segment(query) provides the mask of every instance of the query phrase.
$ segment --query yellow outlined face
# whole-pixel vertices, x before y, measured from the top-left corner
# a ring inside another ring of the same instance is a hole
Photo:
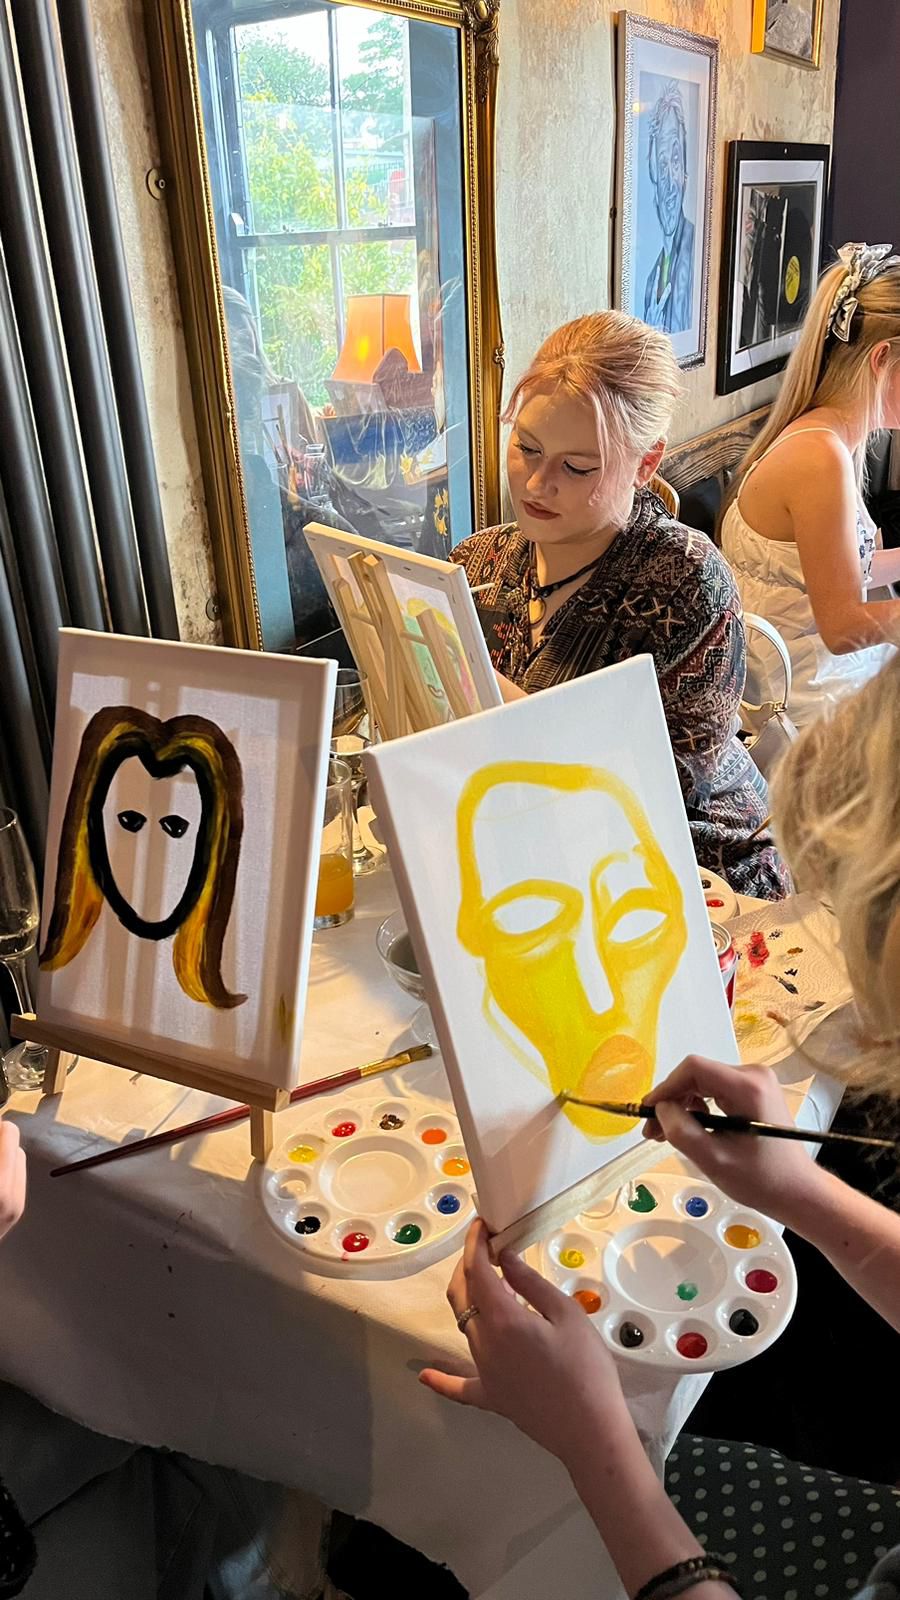
[[[515,761],[492,764],[473,775],[464,787],[457,811],[457,837],[462,891],[458,925],[459,943],[482,963],[486,986],[485,1015],[504,1044],[532,1071],[540,1070],[496,1015],[498,1011],[541,1058],[554,1094],[566,1090],[588,1099],[640,1100],[653,1083],[660,1004],[687,945],[681,889],[653,834],[643,808],[626,784],[609,772],[584,765]],[[607,1114],[570,1106],[564,1112],[586,1136],[597,1141],[619,1136],[634,1125]]]

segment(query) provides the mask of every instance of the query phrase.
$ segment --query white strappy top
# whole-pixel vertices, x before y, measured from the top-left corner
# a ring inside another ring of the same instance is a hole
[[[799,728],[816,719],[837,697],[860,687],[884,665],[894,651],[891,645],[877,645],[844,655],[832,655],[819,635],[806,587],[797,543],[770,539],[750,527],[740,510],[740,492],[730,505],[722,521],[721,540],[723,553],[734,571],[745,613],[758,614],[776,627],[784,639],[791,658],[793,679],[788,714]],[[865,601],[876,547],[876,529],[860,498],[857,515],[862,597]],[[745,483],[759,463],[786,441],[801,433],[826,432],[841,437],[832,429],[820,425],[784,434],[753,464],[745,479]],[[780,688],[774,681],[765,692],[772,698],[780,697]],[[764,664],[754,662],[754,674],[765,676]]]

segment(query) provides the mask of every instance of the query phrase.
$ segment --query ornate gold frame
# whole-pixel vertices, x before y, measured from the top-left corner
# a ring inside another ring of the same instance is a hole
[[[145,0],[146,25],[170,217],[202,460],[202,466],[225,640],[229,645],[262,649],[262,633],[237,431],[200,102],[190,0]],[[467,304],[476,526],[489,525],[500,518],[500,403],[504,362],[497,276],[494,198],[495,172],[495,114],[500,0],[333,0],[455,27],[461,34],[463,155],[467,233]]]

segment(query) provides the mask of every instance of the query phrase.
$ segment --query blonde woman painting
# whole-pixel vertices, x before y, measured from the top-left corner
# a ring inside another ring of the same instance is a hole
[[[582,317],[552,333],[513,392],[509,410],[508,483],[517,521],[477,533],[451,553],[469,574],[494,664],[507,698],[528,694],[646,652],[653,655],[697,859],[744,893],[777,900],[786,892],[787,876],[764,825],[768,808],[766,785],[734,735],[745,670],[745,643],[740,604],[732,574],[709,539],[675,522],[648,486],[661,460],[681,382],[669,337],[626,314],[610,311]]]
[[[843,247],[838,263],[825,274],[806,319],[769,420],[743,462],[721,522],[721,547],[736,575],[745,611],[762,616],[781,632],[792,658],[793,682],[788,714],[799,728],[809,723],[849,689],[858,688],[883,666],[891,651],[889,640],[900,635],[900,600],[868,600],[868,591],[900,580],[900,551],[879,550],[876,529],[863,504],[867,444],[874,430],[900,426],[900,260],[889,247],[854,244]]]

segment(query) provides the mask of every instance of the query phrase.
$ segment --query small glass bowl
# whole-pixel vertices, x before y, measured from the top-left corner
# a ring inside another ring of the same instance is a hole
[[[425,995],[424,983],[421,975],[416,969],[400,963],[392,954],[399,940],[408,938],[408,930],[402,912],[398,911],[388,916],[376,932],[376,947],[383,964],[392,978],[403,991],[419,1001],[424,1001]],[[417,1041],[439,1048],[428,1004],[422,1004],[412,1020],[412,1032]],[[414,960],[411,945],[407,945],[409,956]]]

